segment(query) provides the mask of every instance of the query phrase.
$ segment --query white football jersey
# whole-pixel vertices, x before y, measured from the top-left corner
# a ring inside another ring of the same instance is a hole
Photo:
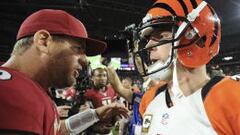
[[[209,120],[205,111],[201,94],[201,90],[199,90],[187,97],[181,97],[183,98],[177,100],[172,98],[174,104],[170,109],[167,105],[166,98],[166,90],[156,96],[151,102],[148,106],[144,114],[142,128],[142,135],[217,135],[217,134],[214,130]]]

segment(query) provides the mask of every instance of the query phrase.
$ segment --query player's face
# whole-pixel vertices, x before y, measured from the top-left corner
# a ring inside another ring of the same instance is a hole
[[[83,68],[81,67],[87,64],[86,56],[84,50],[84,43],[80,43],[71,39],[66,39],[68,40],[64,40],[64,42],[54,42],[54,46],[58,46],[55,50],[51,57],[51,59],[49,62],[50,79],[51,83],[54,87],[61,88],[71,86],[76,82],[76,79],[79,75],[79,71]]]
[[[107,78],[108,80],[107,76],[107,72],[104,70],[96,70],[93,75],[93,80],[95,87],[100,88],[105,87],[107,84]]]
[[[151,48],[149,51],[150,51],[150,59],[153,60],[160,60],[164,62],[168,59],[170,51],[171,51],[171,43],[166,43],[168,44],[165,44]],[[171,40],[172,36],[172,33],[167,31],[162,32],[160,31],[158,32],[156,32],[150,35],[149,41],[146,46],[146,47],[150,47],[155,45],[158,44],[159,41],[164,40]]]
[[[131,82],[129,80],[125,79],[123,79],[122,82],[123,87],[127,88],[131,88]]]
[[[172,56],[172,50],[173,42],[171,42],[173,38],[173,34],[172,33],[173,29],[170,27],[158,27],[154,26],[156,27],[147,27],[140,31],[140,38],[139,46],[140,50],[135,54],[135,64],[137,68],[137,70],[145,76],[149,77],[154,80],[164,80],[169,77],[171,72],[171,71],[167,69],[170,67],[172,60],[175,56]],[[137,59],[139,56],[139,60]]]

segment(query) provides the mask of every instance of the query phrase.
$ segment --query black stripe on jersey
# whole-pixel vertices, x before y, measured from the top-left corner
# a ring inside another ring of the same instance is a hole
[[[165,101],[168,108],[172,107],[173,106],[173,102],[172,102],[170,94],[168,89],[166,89],[165,96],[165,100],[167,101]]]
[[[38,135],[38,134],[27,131],[14,130],[6,129],[0,129],[0,135],[2,134],[5,135]]]
[[[190,0],[192,5],[193,9],[197,8],[198,4],[197,4],[196,0]]]
[[[169,92],[167,88],[168,84],[166,84],[162,86],[158,88],[158,89],[155,94],[154,98],[159,94],[164,91],[165,91],[165,101],[168,108],[172,107],[173,105],[173,103],[170,96]]]
[[[176,12],[168,5],[164,3],[157,3],[153,5],[152,8],[162,8],[170,12],[171,14],[176,16]]]
[[[219,30],[218,23],[218,18],[216,14],[212,8],[208,5],[209,8],[211,12],[214,17],[214,33],[212,37],[211,36],[211,41],[209,46],[211,47],[213,45],[217,38]]]
[[[155,97],[159,94],[165,90],[166,90],[168,85],[166,84],[162,85],[164,86],[159,87],[157,91],[156,92],[154,97]]]
[[[225,77],[221,76],[216,76],[214,77],[203,87],[201,92],[202,98],[203,102],[204,101],[207,95],[213,86],[223,79]]]
[[[177,0],[181,5],[183,9],[185,16],[186,18],[189,12],[187,7],[184,1],[182,0]]]

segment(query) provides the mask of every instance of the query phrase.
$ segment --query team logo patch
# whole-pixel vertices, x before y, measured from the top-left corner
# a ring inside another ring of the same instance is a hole
[[[143,120],[142,131],[143,133],[147,133],[150,127],[152,121],[152,117],[154,117],[150,114],[146,114],[146,116],[145,114]]]
[[[0,80],[10,80],[11,78],[11,74],[8,72],[4,70],[0,70]]]
[[[170,117],[168,113],[164,113],[162,116],[161,122],[163,125],[167,125],[169,123],[167,122],[169,118]]]

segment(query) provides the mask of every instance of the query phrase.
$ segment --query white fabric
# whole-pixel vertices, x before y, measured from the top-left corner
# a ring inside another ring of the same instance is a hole
[[[173,72],[172,83],[173,81],[171,92],[174,94],[172,95],[173,101],[176,101],[174,99],[178,100],[179,99],[183,98],[184,96],[181,89],[180,89],[177,77],[177,73],[176,60],[174,60],[173,64],[174,68],[173,66]]]
[[[159,134],[166,135],[178,135],[176,134],[183,135],[215,135],[217,134],[212,127],[209,121],[205,111],[201,95],[201,89],[197,90],[196,92],[191,95],[187,97],[184,96],[178,82],[177,76],[176,59],[173,62],[173,79],[172,77],[173,82],[171,91],[173,95],[171,95],[171,99],[174,105],[170,108],[167,107],[165,96],[166,91],[162,92],[157,96],[153,100],[148,106],[144,114],[143,122],[142,135],[155,135]],[[144,132],[144,127],[149,127],[148,132]],[[148,121],[145,120],[148,119]]]
[[[192,10],[187,16],[187,19],[191,22],[195,21],[195,20],[199,15],[199,14],[204,8],[205,6],[206,8],[207,4],[205,1],[202,1],[198,6],[197,8]]]
[[[87,110],[86,110],[77,114],[72,116],[66,120],[65,121],[66,128],[67,128],[70,133],[70,135],[76,135],[83,131],[98,121],[99,121],[99,120],[96,113],[94,109],[89,109]]]
[[[142,127],[141,125],[135,125],[135,129],[134,134],[137,135],[141,135]]]
[[[159,94],[148,106],[144,114],[143,127],[147,125],[147,124],[150,125],[148,129],[148,132],[144,133],[141,134],[144,135],[159,135],[157,134],[164,135],[217,135],[217,134],[214,130],[209,121],[206,114],[201,96],[201,90],[198,90],[193,94],[187,97],[182,98],[179,102],[175,102],[175,105],[170,108],[167,107],[165,97],[165,91]],[[149,117],[149,122],[145,121],[145,117]]]

